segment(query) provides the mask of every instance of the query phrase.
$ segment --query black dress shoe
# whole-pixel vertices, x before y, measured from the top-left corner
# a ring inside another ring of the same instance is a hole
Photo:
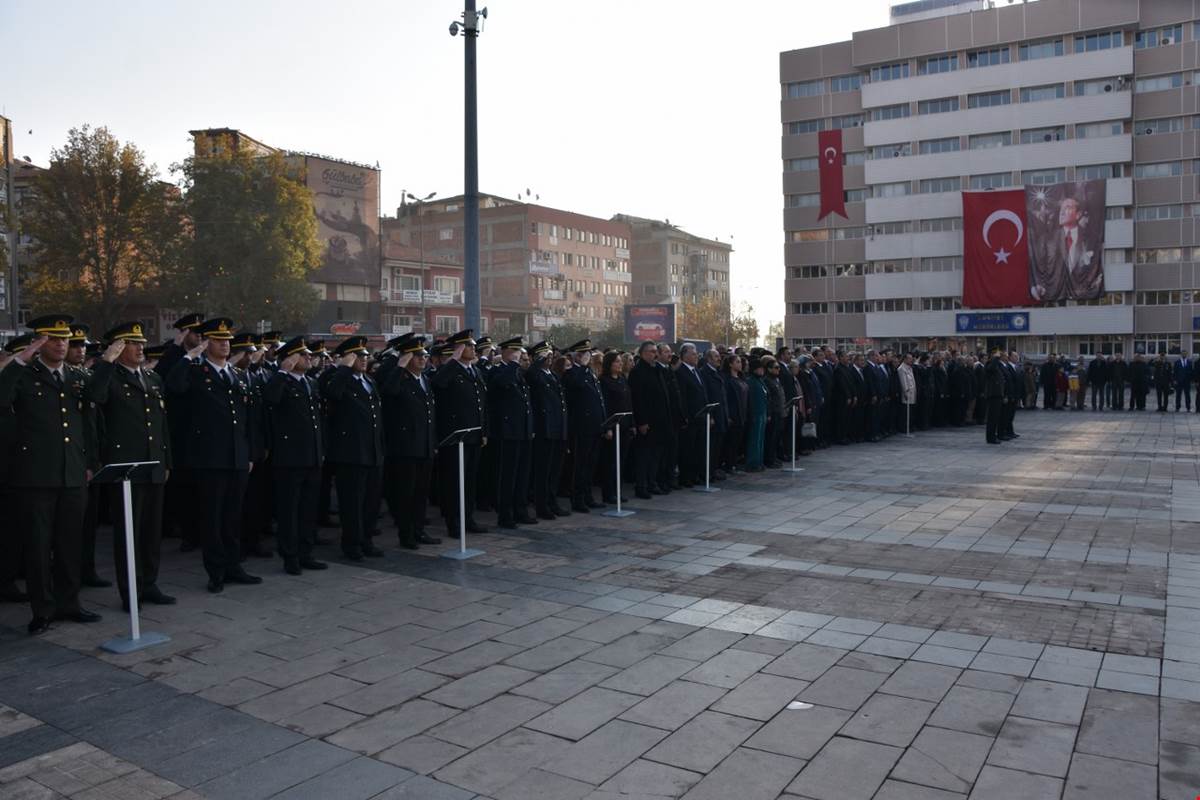
[[[226,582],[247,585],[254,585],[261,584],[263,580],[260,576],[251,575],[243,571],[239,571],[226,575]]]
[[[28,597],[27,593],[20,590],[15,583],[9,583],[0,588],[0,601],[4,601],[17,603],[28,602]]]
[[[362,549],[365,556],[373,558],[380,558],[385,557],[385,551],[369,543]]]
[[[468,521],[466,525],[466,531],[479,534],[488,532],[488,527],[473,521]]]
[[[81,608],[73,612],[68,612],[56,613],[54,617],[55,620],[73,621],[79,623],[92,623],[100,621],[102,619],[101,615]]]
[[[425,533],[421,533],[416,537],[416,541],[418,544],[437,545],[443,542],[442,538],[429,535]]]
[[[210,578],[207,584],[207,591],[214,594],[221,593],[224,588],[224,583],[223,581]]]
[[[311,557],[299,559],[300,566],[304,569],[309,570],[324,570],[329,566],[324,562],[315,559]],[[255,582],[261,582],[260,578]]]
[[[28,623],[27,630],[30,635],[39,635],[50,629],[50,620],[42,617],[35,617]]]
[[[302,570],[297,559],[285,559],[284,566],[285,572],[290,575],[297,576],[302,574]]]
[[[107,588],[113,586],[112,582],[104,579],[94,573],[90,575],[82,577],[81,584],[84,586],[92,588]]]
[[[552,511],[548,509],[538,510],[537,514],[538,518],[545,520],[554,520],[559,516]]]
[[[364,555],[358,551],[344,551],[344,558],[353,562],[361,562],[365,560]]]
[[[535,518],[527,515],[516,516],[515,520],[518,524],[527,525],[534,525],[538,524],[538,520]]]
[[[155,586],[151,586],[139,594],[139,599],[155,605],[174,605],[177,601],[175,597],[167,595]]]

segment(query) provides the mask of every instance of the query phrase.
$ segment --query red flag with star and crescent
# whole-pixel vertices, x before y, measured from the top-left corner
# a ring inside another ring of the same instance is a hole
[[[1036,302],[1030,293],[1028,243],[1025,194],[1023,189],[1000,191],[963,192],[963,276],[962,305],[968,308],[993,308],[1030,305]]]
[[[820,203],[818,222],[831,213],[838,213],[844,218],[848,218],[845,207],[843,167],[842,129],[819,131],[818,138],[819,155]]]

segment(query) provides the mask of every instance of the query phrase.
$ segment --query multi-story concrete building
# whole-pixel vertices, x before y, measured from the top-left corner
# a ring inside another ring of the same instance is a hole
[[[914,347],[978,347],[1001,341],[1026,353],[1200,352],[1200,70],[1200,13],[1191,0],[1044,0],[1009,4],[923,0],[893,7],[890,26],[853,33],[852,40],[781,53],[780,68],[784,204],[786,337],[794,343]],[[986,338],[956,334],[962,290],[962,191],[1102,178],[1107,180],[1103,262],[1106,295],[1095,301],[1062,301],[1026,309],[1027,331]],[[819,223],[818,131],[842,128],[847,220],[832,214]]]
[[[723,304],[728,313],[730,297],[729,271],[732,248],[730,244],[688,233],[666,221],[653,220],[618,213],[612,221],[628,224],[632,231],[630,258],[632,277],[632,303],[672,303],[697,302],[706,297],[714,298]]]
[[[628,224],[484,194],[480,196],[480,262],[481,296],[492,312],[484,315],[489,335],[511,331],[541,338],[553,326],[571,323],[601,331],[622,318],[624,304],[632,301],[629,245],[632,234]],[[384,239],[408,248],[409,261],[415,251],[423,264],[462,264],[464,211],[462,196],[399,207],[396,217],[383,219]],[[463,288],[457,277],[429,274],[421,286],[409,281],[408,289],[436,290],[456,299]],[[412,317],[412,304],[397,306],[393,294],[384,313]]]
[[[15,153],[11,121],[0,115],[0,332],[7,336],[15,335],[22,330],[30,310],[20,291],[20,279],[31,263],[32,238],[21,232],[20,217],[23,207],[35,190],[34,184],[37,174],[43,169],[26,158],[18,158]]]

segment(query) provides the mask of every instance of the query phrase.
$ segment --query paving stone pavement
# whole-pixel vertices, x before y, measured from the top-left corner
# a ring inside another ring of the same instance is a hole
[[[85,590],[85,601],[106,614],[100,625],[58,625],[37,640],[23,636],[26,608],[0,605],[0,798],[393,798],[465,800],[711,798],[822,800],[1097,798],[1192,800],[1200,794],[1200,424],[1191,414],[1035,412],[1017,415],[1018,441],[989,449],[979,429],[945,430],[819,453],[803,460],[804,472],[737,476],[710,495],[682,492],[631,505],[639,514],[622,520],[591,514],[471,539],[486,554],[465,563],[436,558],[436,547],[288,578],[275,560],[251,563],[265,584],[207,595],[198,559],[167,546],[162,584],[180,605],[145,608],[143,626],[172,636],[170,643],[123,657],[102,653],[95,646],[123,629],[115,591]]]

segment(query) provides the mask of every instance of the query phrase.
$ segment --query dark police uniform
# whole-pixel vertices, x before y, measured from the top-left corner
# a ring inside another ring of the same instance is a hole
[[[301,568],[322,569],[326,566],[311,558],[316,535],[319,493],[324,453],[324,435],[320,396],[317,381],[302,374],[280,370],[272,375],[263,390],[263,402],[270,411],[270,438],[267,449],[270,453],[278,548],[288,574],[300,574]],[[303,338],[295,337],[280,348],[281,360],[296,354],[308,353]]]
[[[165,388],[160,375],[140,367],[132,370],[123,365],[100,360],[96,365],[86,391],[86,396],[102,410],[105,419],[104,435],[100,443],[100,457],[103,464],[159,461],[150,474],[131,482],[131,497],[136,581],[139,600],[166,605],[174,603],[174,599],[162,593],[157,586],[160,558],[164,486],[171,464],[170,437],[165,406]],[[113,519],[114,562],[120,596],[128,608],[128,578],[126,572],[125,520],[122,488],[119,483],[108,486],[109,504]],[[105,342],[145,343],[141,323],[129,322],[118,326],[105,334]]]
[[[169,389],[166,398],[172,453],[174,465],[164,490],[164,536],[177,531],[182,541],[182,551],[192,551],[201,545],[201,532],[195,507],[195,485],[185,452],[190,421],[189,396],[170,393]],[[171,340],[154,368],[165,383],[172,367],[184,358],[187,352],[184,347]],[[205,321],[201,313],[189,313],[176,321],[172,327],[185,333],[193,333]]]
[[[262,391],[271,373],[261,369],[260,365],[249,363],[244,367],[234,367],[237,372],[244,375],[250,388],[250,398],[248,419],[251,427],[251,449],[250,456],[253,467],[250,472],[244,497],[239,538],[242,560],[251,555],[267,558],[273,555],[272,550],[262,542],[271,535],[272,504],[271,497],[271,478],[267,448],[269,418],[262,396]],[[245,356],[257,352],[260,340],[252,333],[239,333],[232,339],[230,360],[241,362]]]
[[[328,413],[328,444],[327,461],[333,464],[342,532],[341,549],[351,560],[360,560],[363,555],[382,557],[383,553],[370,540],[377,526],[381,500],[384,453],[381,399],[373,379],[353,367],[340,365],[331,370],[322,390]],[[352,337],[340,343],[335,352],[339,358],[352,353],[363,359],[369,354],[365,337]]]
[[[54,617],[89,622],[100,618],[79,606],[80,573],[82,548],[81,531],[87,498],[87,475],[91,443],[86,415],[88,402],[84,395],[86,382],[83,374],[64,365],[53,372],[36,359],[25,365],[15,360],[0,371],[0,407],[10,408],[17,421],[12,453],[17,463],[10,476],[18,498],[17,526],[27,537],[25,542],[27,587],[33,618],[29,626],[30,633],[42,633]],[[64,339],[70,335],[71,316],[53,315],[32,320],[29,325],[36,335]]]
[[[531,444],[534,439],[533,414],[529,387],[517,361],[503,361],[489,368],[487,380],[492,446],[496,448],[495,465],[496,506],[499,526],[511,529],[519,522],[523,524],[536,524],[537,520],[528,514]],[[501,352],[523,350],[521,336],[500,343]]]
[[[379,371],[385,429],[385,484],[388,504],[397,526],[401,546],[414,550],[419,543],[438,544],[441,540],[424,533],[424,522],[438,440],[434,391],[428,375],[414,376],[410,370],[398,366],[398,359],[393,359],[391,369],[386,373]],[[410,335],[388,344],[401,354],[424,355],[424,338]]]
[[[95,562],[95,548],[97,528],[101,518],[101,508],[105,499],[98,484],[89,484],[87,501],[82,531],[81,586],[103,588],[111,587],[112,583],[97,574]],[[91,378],[91,370],[86,367],[87,360],[99,355],[96,349],[99,343],[89,341],[90,326],[76,322],[71,325],[71,334],[68,340],[68,367],[81,373],[85,382]],[[89,399],[85,407],[85,425],[92,427],[88,440],[99,443],[103,429],[103,417],[97,410],[94,403]],[[95,473],[100,467],[98,448],[89,448],[88,469]]]
[[[570,511],[561,507],[557,502],[556,496],[561,474],[568,429],[568,414],[564,390],[558,378],[549,367],[553,349],[547,342],[539,342],[531,351],[534,361],[525,376],[529,391],[533,415],[532,469],[533,497],[536,512],[539,517],[549,520],[569,515]]]
[[[584,513],[594,508],[601,508],[605,505],[595,501],[592,486],[606,412],[600,384],[589,366],[577,364],[563,373],[563,379],[570,418],[570,445],[572,453],[572,509]],[[591,352],[591,340],[583,340],[567,349],[572,353]]]
[[[474,367],[464,365],[450,355],[436,371],[432,379],[438,409],[437,420],[438,437],[440,442],[455,431],[467,428],[480,428],[466,435],[463,446],[466,529],[472,532],[485,532],[487,528],[475,522],[473,515],[476,505],[476,491],[480,457],[488,431],[486,389],[481,373]],[[457,444],[438,449],[438,482],[442,489],[440,508],[447,525],[447,530],[453,533],[459,527],[459,469]],[[445,344],[452,350],[459,345],[472,343],[470,329],[450,336]]]
[[[247,574],[240,564],[239,537],[242,503],[251,461],[251,430],[248,418],[251,412],[251,389],[245,377],[228,364],[221,370],[203,354],[195,359],[184,358],[173,364],[167,377],[168,393],[183,398],[189,414],[182,453],[175,457],[192,471],[194,491],[193,511],[201,539],[204,565],[209,577],[208,590],[219,593],[227,582],[252,584],[261,582],[261,578]],[[232,340],[232,321],[227,318],[215,318],[203,322],[196,330],[207,339]]]

